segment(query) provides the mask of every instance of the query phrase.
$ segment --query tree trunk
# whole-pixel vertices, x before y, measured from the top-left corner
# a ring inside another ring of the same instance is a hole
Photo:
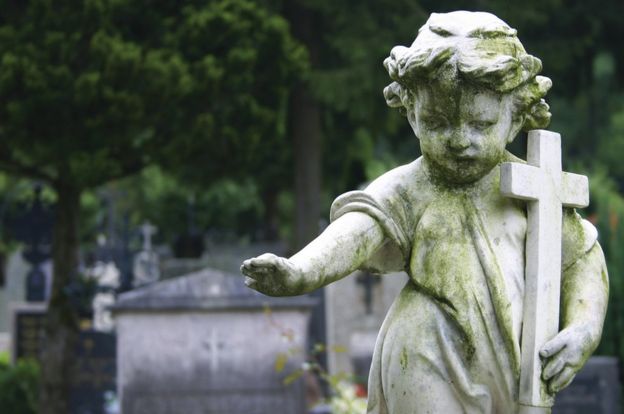
[[[322,138],[321,111],[318,104],[309,91],[309,85],[300,82],[293,90],[290,97],[289,124],[293,139],[293,150],[295,169],[295,218],[294,247],[297,251],[318,235],[319,229],[322,162],[321,154]],[[285,12],[291,24],[294,36],[304,44],[309,52],[311,67],[316,68],[318,61],[318,53],[321,40],[317,25],[318,16],[310,9],[296,1],[287,3]]]
[[[294,151],[295,177],[295,197],[296,201],[295,234],[294,246],[297,251],[317,236],[319,231],[321,184],[321,130],[320,111],[317,103],[312,100],[304,86],[297,86],[294,91],[291,98],[291,114]]]
[[[265,191],[262,196],[264,207],[265,207],[264,218],[263,239],[270,242],[276,242],[279,238],[279,227],[278,204],[278,191],[272,188]]]
[[[67,293],[67,287],[75,279],[78,263],[78,221],[80,201],[80,190],[60,184],[56,188],[58,199],[55,215],[52,252],[53,264],[53,280],[47,315],[44,346],[41,359],[42,363],[41,372],[40,414],[69,414],[69,398],[73,367],[74,353],[78,337],[78,322],[76,312]]]
[[[292,91],[289,105],[289,126],[293,139],[293,150],[295,169],[295,216],[294,249],[299,250],[317,236],[319,232],[320,206],[322,178],[322,133],[321,110],[318,102],[313,98],[308,84],[300,83]],[[318,58],[322,43],[322,33],[319,29],[319,15],[297,1],[288,1],[286,5],[286,14],[289,20],[294,34],[308,48],[312,70],[318,68]],[[324,289],[318,289],[311,294],[318,299],[318,304],[313,308],[310,323],[310,344],[327,344]],[[317,356],[321,365],[327,368],[327,355],[323,353]]]

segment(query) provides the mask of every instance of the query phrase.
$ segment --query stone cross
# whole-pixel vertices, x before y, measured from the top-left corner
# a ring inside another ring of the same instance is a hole
[[[152,241],[151,239],[153,235],[157,233],[157,228],[149,223],[150,222],[145,222],[141,227],[141,232],[143,236],[143,251],[152,251]]]
[[[526,261],[521,360],[520,393],[520,413],[549,413],[554,399],[549,396],[541,379],[541,364],[539,353],[541,347],[558,333],[561,272],[562,216],[562,207],[586,207],[589,203],[588,179],[584,176],[562,172],[561,153],[561,139],[559,134],[543,130],[529,131],[527,161],[529,165],[518,163],[504,163],[501,167],[501,191],[503,195],[528,201],[528,226],[526,242]]]
[[[220,354],[220,350],[224,348],[224,343],[218,340],[218,336],[216,330],[212,329],[211,331],[210,338],[204,341],[204,344],[210,353],[210,368],[212,372],[218,371],[219,367]]]
[[[375,276],[368,272],[361,272],[357,277],[356,282],[362,286],[364,290],[364,294],[363,299],[365,306],[366,310],[366,314],[369,315],[373,313],[372,309],[373,303],[373,289],[375,285],[381,283],[380,278]]]

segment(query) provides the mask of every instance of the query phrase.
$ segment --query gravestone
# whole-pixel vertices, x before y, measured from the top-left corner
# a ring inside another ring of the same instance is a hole
[[[80,335],[75,357],[75,370],[70,397],[70,409],[72,414],[106,414],[106,397],[116,391],[116,340],[115,335],[93,331],[83,331]]]
[[[80,332],[75,351],[74,370],[70,392],[70,414],[105,414],[106,396],[116,391],[116,342],[115,335],[106,333],[87,330]],[[22,303],[13,305],[12,358],[14,364],[18,359],[25,358],[38,359],[44,343],[44,327],[47,305],[42,303]]]
[[[0,352],[6,351],[10,353],[12,352],[11,346],[12,342],[11,334],[12,328],[12,308],[15,304],[24,302],[26,289],[26,277],[30,269],[29,264],[24,260],[21,250],[18,249],[9,255],[6,267],[6,283],[4,288],[0,288]]]
[[[617,359],[613,357],[598,356],[590,358],[586,365],[577,374],[570,386],[562,391],[557,395],[553,409],[553,414],[621,414],[619,397],[621,390]]]
[[[92,323],[94,330],[101,332],[112,332],[114,329],[114,322],[112,318],[110,308],[115,302],[117,289],[119,289],[121,282],[121,277],[119,269],[115,266],[114,262],[97,262],[86,271],[87,275],[95,280],[97,284],[97,291],[92,301],[93,315],[93,319]]]
[[[133,273],[134,275],[133,286],[136,287],[154,282],[160,279],[159,259],[158,254],[152,249],[152,237],[157,231],[156,227],[146,222],[141,226],[141,230],[143,242],[142,250],[136,254],[134,258]]]
[[[309,311],[314,302],[309,298],[269,298],[245,288],[241,277],[210,269],[205,269],[192,274],[156,283],[122,294],[114,308],[117,328],[118,388],[121,410],[124,414],[229,413],[262,414],[266,413],[299,414],[305,410],[303,382],[299,380],[286,386],[283,382],[285,377],[300,367],[304,361]],[[278,355],[291,353],[284,369],[278,373],[275,368]]]
[[[18,241],[24,243],[23,257],[32,267],[27,275],[26,284],[26,300],[30,302],[41,302],[46,300],[49,296],[51,280],[51,272],[44,267],[44,263],[50,259],[51,253],[53,218],[54,211],[52,207],[44,203],[41,197],[42,188],[38,184],[34,189],[34,199],[30,205],[24,206],[21,214],[13,218],[9,224],[12,236]]]
[[[43,345],[44,326],[46,313],[47,305],[42,303],[15,303],[11,305],[12,323],[12,359],[15,363],[16,359],[27,358],[38,359]]]

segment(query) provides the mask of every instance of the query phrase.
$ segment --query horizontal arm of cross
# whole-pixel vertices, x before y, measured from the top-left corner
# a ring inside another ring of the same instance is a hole
[[[589,206],[589,188],[588,179],[586,176],[563,172],[562,177],[561,202],[565,207],[583,208]]]
[[[504,196],[526,200],[538,200],[540,195],[540,183],[542,179],[542,173],[538,167],[525,164],[506,162],[501,165],[501,179],[500,186],[501,192]]]

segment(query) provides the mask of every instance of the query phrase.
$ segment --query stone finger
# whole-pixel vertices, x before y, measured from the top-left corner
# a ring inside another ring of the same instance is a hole
[[[566,346],[567,342],[566,337],[560,334],[554,338],[546,343],[540,350],[540,355],[542,358],[546,358],[550,357],[554,355]]]
[[[560,356],[558,356],[548,361],[544,367],[542,372],[542,376],[544,380],[549,380],[561,371],[565,366],[565,360]]]
[[[257,285],[257,281],[254,279],[250,277],[245,277],[244,284],[245,282],[245,285],[251,288],[253,288]]]
[[[240,270],[242,274],[248,277],[254,278],[257,277],[257,269],[253,268],[252,267],[243,265]]]
[[[549,390],[553,393],[558,392],[567,386],[573,379],[575,375],[575,371],[570,367],[565,367],[556,377],[552,379],[549,386]]]

